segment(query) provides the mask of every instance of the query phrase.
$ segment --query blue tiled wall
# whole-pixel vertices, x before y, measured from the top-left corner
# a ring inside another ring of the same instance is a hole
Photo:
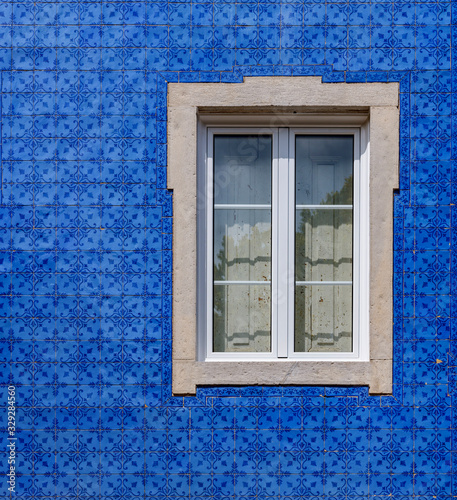
[[[457,183],[454,179],[457,154],[453,88],[457,81],[451,65],[452,34],[457,8],[451,1],[418,2],[311,1],[307,3],[214,1],[148,2],[30,2],[0,2],[0,65],[2,81],[2,174],[0,220],[1,403],[6,406],[8,384],[16,385],[18,450],[16,496],[23,498],[284,498],[341,499],[345,498],[446,499],[457,495],[456,460],[455,420],[457,348],[455,323],[457,276],[451,272],[455,264]],[[171,270],[172,204],[166,185],[167,82],[181,81],[240,82],[245,75],[318,75],[326,82],[401,82],[401,190],[395,198],[394,396],[370,397],[366,388],[297,387],[199,389],[196,398],[171,397]],[[2,434],[0,497],[7,497],[6,433]],[[6,427],[6,410],[0,425]]]

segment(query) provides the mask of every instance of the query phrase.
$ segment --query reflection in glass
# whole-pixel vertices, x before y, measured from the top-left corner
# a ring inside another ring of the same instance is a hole
[[[334,204],[341,205],[352,204],[353,153],[353,136],[296,136],[296,205],[330,205]]]
[[[352,352],[352,285],[323,285],[303,286],[296,285],[295,300],[295,352]]]
[[[272,136],[227,135],[214,137],[214,204],[213,221],[214,247],[213,262],[214,283],[213,296],[214,300],[213,319],[214,330],[213,345],[214,352],[271,352],[271,179],[272,157]]]
[[[271,351],[270,292],[270,285],[214,284],[214,352],[267,352]]]
[[[219,209],[214,211],[214,280],[270,281],[271,257],[271,209],[257,210]]]
[[[353,226],[352,221],[353,216],[352,209],[296,209],[296,250],[295,273],[297,281],[352,281],[352,230]]]
[[[219,204],[271,204],[271,174],[272,152],[272,136],[226,135],[215,135],[214,140],[214,203]]]
[[[353,262],[353,136],[296,136],[296,163],[295,280],[295,352],[352,352],[352,296]]]

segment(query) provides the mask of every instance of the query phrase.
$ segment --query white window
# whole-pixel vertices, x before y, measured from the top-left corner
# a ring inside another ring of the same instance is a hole
[[[204,359],[257,361],[274,359],[369,360],[368,295],[368,208],[369,174],[367,152],[368,133],[360,127],[274,127],[270,128],[238,127],[206,127],[206,161],[200,175],[204,177],[205,189],[199,206],[205,211],[205,230],[200,230],[198,248],[207,251],[199,275],[204,284],[200,288],[205,318],[200,320]]]

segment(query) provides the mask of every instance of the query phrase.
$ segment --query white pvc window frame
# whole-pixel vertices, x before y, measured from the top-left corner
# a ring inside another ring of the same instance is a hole
[[[204,290],[205,306],[198,309],[205,317],[199,319],[199,358],[208,361],[286,361],[290,360],[311,361],[369,361],[369,161],[369,144],[368,125],[331,127],[320,126],[267,128],[263,127],[227,127],[205,126],[205,165],[202,171],[204,191],[204,216],[199,218],[204,227],[199,230],[200,248],[204,247],[204,258],[200,261],[204,266],[204,272],[199,272],[200,279],[205,281],[199,295]],[[295,139],[296,135],[352,135],[354,140],[353,231],[353,312],[353,352],[294,352],[295,244]],[[213,352],[213,215],[214,207],[213,194],[214,176],[213,153],[214,135],[248,135],[272,135],[272,185],[271,208],[272,237],[271,260],[271,352]]]

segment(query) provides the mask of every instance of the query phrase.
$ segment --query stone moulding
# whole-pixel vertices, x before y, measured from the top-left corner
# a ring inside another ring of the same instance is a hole
[[[173,193],[173,395],[194,395],[197,386],[232,385],[318,385],[369,386],[370,394],[392,394],[393,322],[392,286],[393,266],[393,190],[398,189],[399,120],[399,83],[322,83],[319,77],[248,77],[241,83],[169,83],[168,89],[168,187]],[[311,115],[321,117],[330,127],[337,116],[362,116],[364,121],[369,120],[370,210],[370,278],[369,322],[370,326],[370,361],[346,361],[338,362],[301,360],[253,361],[205,361],[198,358],[197,307],[197,144],[199,124],[212,114],[226,115],[228,123],[232,115],[244,115],[247,120],[264,115],[278,116]]]

